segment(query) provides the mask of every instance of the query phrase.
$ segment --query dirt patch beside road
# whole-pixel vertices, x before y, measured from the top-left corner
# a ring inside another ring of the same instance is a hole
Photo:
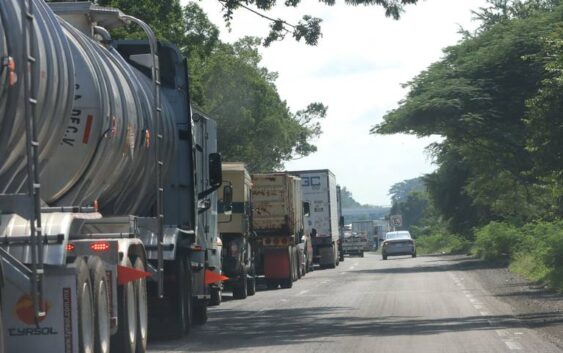
[[[478,282],[497,299],[511,306],[514,316],[529,327],[535,330],[545,338],[563,349],[563,295],[537,284],[533,283],[518,275],[511,272],[504,266],[493,266],[477,259],[465,256],[448,256],[445,257],[456,261],[456,269],[461,270]]]

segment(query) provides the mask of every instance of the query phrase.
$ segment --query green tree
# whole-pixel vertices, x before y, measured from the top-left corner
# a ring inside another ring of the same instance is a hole
[[[354,199],[352,194],[344,185],[341,190],[342,209],[343,208],[358,208],[362,207],[362,205]]]
[[[273,18],[263,13],[272,9],[276,4],[276,0],[219,0],[223,5],[223,16],[228,26],[230,26],[235,11],[242,8],[249,11],[266,20],[271,22],[270,31],[262,43],[266,46],[270,45],[273,41],[282,40],[289,34],[297,41],[304,40],[307,45],[316,45],[322,35],[321,28],[322,19],[309,15],[304,15],[298,24],[291,24],[280,18]],[[406,5],[414,4],[418,3],[418,0],[347,0],[346,4],[354,6],[382,6],[385,10],[385,15],[398,20]],[[301,2],[301,0],[286,0],[283,4],[287,7],[297,7]],[[321,3],[331,6],[335,4],[335,0],[321,0]]]
[[[316,147],[310,141],[322,133],[319,121],[325,117],[327,109],[322,103],[312,103],[302,110],[292,113],[286,103],[280,98],[275,85],[277,75],[260,66],[261,57],[258,51],[260,39],[247,37],[231,45],[221,43],[199,68],[197,75],[201,85],[201,99],[198,103],[204,111],[217,120],[219,133],[219,150],[227,160],[245,162],[251,171],[267,171],[281,168],[284,161],[305,156],[316,151]]]
[[[389,190],[389,194],[393,203],[397,203],[405,200],[411,193],[416,192],[422,192],[426,190],[422,176],[417,178],[409,179],[395,184],[391,186]]]
[[[550,151],[539,146],[553,143],[553,153],[558,147],[557,123],[560,99],[555,98],[557,87],[545,80],[554,77],[546,68],[545,60],[532,58],[545,58],[547,52],[544,38],[559,35],[563,16],[563,5],[557,5],[558,1],[539,1],[519,2],[495,1],[499,6],[495,9],[490,9],[482,16],[483,25],[475,34],[466,36],[462,42],[444,50],[444,58],[431,66],[408,83],[409,92],[398,108],[387,114],[383,122],[372,129],[373,133],[411,133],[419,136],[442,135],[444,141],[430,147],[440,168],[426,178],[429,191],[436,207],[450,224],[451,230],[457,233],[470,234],[473,227],[491,220],[504,220],[521,223],[544,216],[557,189],[547,187],[537,171],[536,152],[544,151],[547,159]],[[562,169],[552,160],[545,172]],[[553,88],[552,93],[545,91],[548,86]],[[550,110],[552,118],[544,119]],[[555,131],[549,131],[548,126],[553,126]]]

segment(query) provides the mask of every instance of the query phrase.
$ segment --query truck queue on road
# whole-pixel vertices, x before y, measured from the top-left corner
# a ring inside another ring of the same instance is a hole
[[[257,281],[263,281],[270,288],[289,288],[316,265],[334,269],[342,259],[342,221],[335,177],[330,171],[268,172],[250,175],[242,163],[223,163],[217,149],[217,127],[213,118],[191,106],[186,60],[172,44],[158,43],[149,25],[116,9],[97,6],[89,2],[46,3],[42,0],[7,0],[0,2],[0,56],[4,61],[0,74],[0,238],[0,353],[41,352],[48,346],[52,352],[144,353],[149,338],[178,338],[189,333],[192,326],[206,324],[208,305],[220,305],[223,291],[231,291],[237,300],[255,294]],[[147,40],[112,40],[109,30],[136,24],[146,33]]]

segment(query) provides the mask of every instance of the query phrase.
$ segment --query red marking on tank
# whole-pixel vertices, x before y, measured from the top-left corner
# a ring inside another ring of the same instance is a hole
[[[84,144],[88,144],[90,136],[93,120],[93,116],[88,114],[86,124],[82,141]]]

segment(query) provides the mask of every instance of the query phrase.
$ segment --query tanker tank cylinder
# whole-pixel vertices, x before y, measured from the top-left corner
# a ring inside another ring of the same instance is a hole
[[[113,48],[105,45],[111,38],[105,29],[91,24],[91,31],[82,26],[75,27],[61,18],[57,18],[43,0],[33,0],[36,16],[35,26],[37,61],[33,78],[37,83],[39,143],[41,147],[40,166],[41,198],[50,206],[90,206],[98,199],[102,214],[120,214],[148,215],[156,198],[154,138],[156,129],[153,113],[154,101],[152,80],[133,67]],[[24,104],[21,98],[21,82],[9,87],[5,71],[1,71],[0,109],[6,109],[7,114],[0,115],[0,192],[18,192],[24,190],[25,184]],[[18,58],[22,55],[18,36],[20,26],[20,0],[1,0],[0,55]],[[177,139],[171,105],[162,96],[161,133],[161,159],[165,164],[164,173],[174,159]],[[88,11],[96,7],[88,3],[68,3],[70,8]],[[16,59],[16,74],[21,77],[21,67]],[[90,36],[94,32],[102,39],[102,44]],[[91,16],[76,16],[83,19]]]

